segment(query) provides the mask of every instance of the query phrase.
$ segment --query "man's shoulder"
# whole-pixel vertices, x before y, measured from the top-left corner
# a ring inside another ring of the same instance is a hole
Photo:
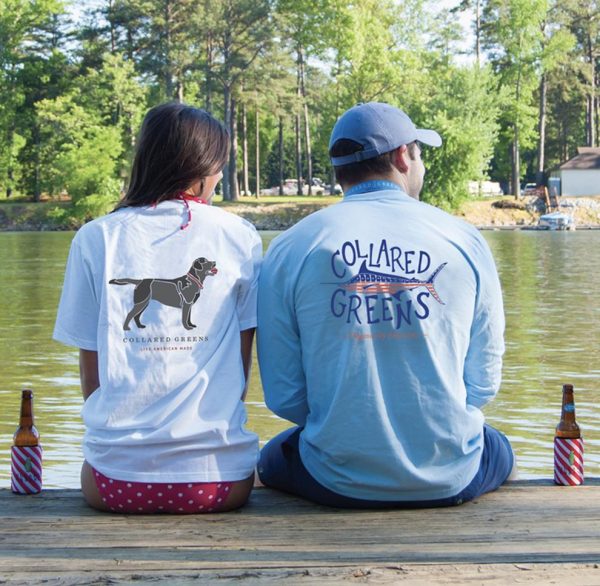
[[[439,230],[443,230],[449,241],[453,241],[457,244],[464,243],[466,246],[468,242],[476,243],[485,243],[485,240],[477,227],[463,219],[437,207],[424,202],[418,202],[419,208],[419,216],[430,225],[434,226]]]
[[[447,211],[424,201],[417,201],[421,212],[438,220],[446,222],[450,225],[454,226],[458,229],[461,229],[465,231],[478,233],[477,228],[463,219]]]

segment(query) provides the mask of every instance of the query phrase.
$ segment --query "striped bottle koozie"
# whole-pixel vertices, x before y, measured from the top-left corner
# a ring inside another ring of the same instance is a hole
[[[574,486],[582,484],[584,480],[583,454],[584,452],[582,438],[572,439],[558,438],[557,436],[554,440],[554,480],[556,484]]]
[[[35,494],[41,492],[42,488],[42,446],[33,446],[21,447],[13,446],[11,450],[11,488],[13,493],[22,494]]]

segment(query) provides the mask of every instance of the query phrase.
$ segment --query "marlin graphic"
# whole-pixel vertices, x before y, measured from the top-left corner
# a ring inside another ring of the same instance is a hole
[[[447,263],[445,262],[436,268],[426,280],[421,280],[414,278],[409,278],[397,275],[376,272],[367,268],[366,261],[363,261],[358,274],[353,277],[348,281],[339,285],[348,291],[354,291],[365,294],[372,293],[376,294],[381,293],[389,294],[399,300],[400,295],[405,291],[421,287],[425,287],[440,304],[445,304],[438,295],[434,287],[434,280]]]

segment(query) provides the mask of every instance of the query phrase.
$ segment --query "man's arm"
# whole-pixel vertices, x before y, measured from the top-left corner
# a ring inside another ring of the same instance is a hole
[[[308,412],[308,408],[305,376],[302,363],[302,352],[295,312],[293,291],[296,275],[290,273],[289,267],[294,266],[279,249],[270,250],[264,261],[259,281],[258,306],[258,331],[257,338],[258,356],[266,404],[277,415],[301,426],[305,425]]]
[[[478,287],[473,322],[471,328],[470,344],[465,361],[464,377],[467,393],[467,404],[480,408],[492,400],[499,390],[501,381],[502,358],[504,351],[504,314],[501,287],[494,261],[491,252],[486,244],[482,241],[481,253],[476,266],[478,273]]]
[[[85,400],[95,391],[99,388],[98,355],[96,351],[80,349],[79,358],[81,387],[84,399]]]

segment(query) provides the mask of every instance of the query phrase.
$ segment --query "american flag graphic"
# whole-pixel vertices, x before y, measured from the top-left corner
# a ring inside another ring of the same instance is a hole
[[[555,483],[561,485],[574,486],[582,484],[584,480],[583,450],[583,440],[580,438],[574,439],[554,438],[554,479]]]
[[[22,494],[35,494],[41,492],[42,488],[42,446],[20,447],[13,446],[11,450],[11,488],[13,493]]]
[[[388,294],[393,295],[401,291],[414,289],[420,287],[426,287],[433,296],[437,299],[439,298],[434,288],[432,283],[425,283],[421,282],[415,283],[374,282],[355,282],[343,285],[347,291],[353,291],[366,294]]]
[[[346,282],[336,284],[348,291],[352,291],[362,294],[386,294],[391,295],[397,298],[403,292],[421,287],[425,287],[429,292],[440,304],[445,305],[439,296],[434,287],[434,281],[440,271],[445,267],[447,263],[443,263],[436,268],[426,280],[421,280],[394,274],[381,273],[370,270],[367,266],[366,261],[363,261],[359,273]]]

